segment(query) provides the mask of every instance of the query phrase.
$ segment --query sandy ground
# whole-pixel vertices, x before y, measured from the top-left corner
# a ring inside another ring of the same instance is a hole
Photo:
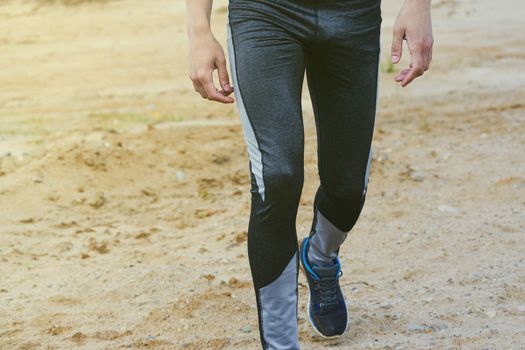
[[[207,102],[196,95],[188,78],[187,45],[183,1],[109,1],[70,6],[59,4],[38,6],[36,1],[0,1],[0,349],[258,349],[259,345],[255,304],[246,249],[246,236],[250,199],[247,155],[235,106]],[[358,223],[340,251],[344,272],[341,282],[349,302],[352,325],[343,339],[328,341],[318,338],[306,320],[307,287],[304,275],[300,276],[300,338],[304,349],[525,349],[525,47],[524,2],[517,0],[434,1],[435,51],[432,70],[407,89],[396,86],[387,63],[391,29],[400,1],[388,0],[383,3],[383,65],[371,177],[366,206]],[[317,185],[315,126],[306,85],[303,100],[306,138],[306,178],[297,223],[299,235],[306,235],[311,221],[313,195]],[[215,2],[213,24],[217,38],[226,44],[226,0]]]

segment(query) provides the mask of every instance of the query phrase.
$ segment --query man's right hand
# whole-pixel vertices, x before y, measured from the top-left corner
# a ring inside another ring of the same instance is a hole
[[[229,81],[229,77],[226,66],[226,61],[223,49],[211,32],[192,35],[190,41],[190,79],[192,80],[195,90],[204,98],[224,103],[233,103],[234,99],[229,96],[233,91]],[[218,90],[215,86],[213,80],[213,73],[216,68],[218,71],[219,81],[222,89]]]

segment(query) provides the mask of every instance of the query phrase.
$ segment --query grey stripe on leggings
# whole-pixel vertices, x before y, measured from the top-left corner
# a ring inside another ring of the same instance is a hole
[[[261,152],[252,126],[247,113],[238,85],[237,75],[235,61],[235,51],[232,44],[232,35],[229,23],[227,23],[227,36],[228,52],[230,60],[230,68],[234,89],[234,93],[243,127],[245,143],[246,143],[251,165],[251,169],[256,179],[258,190],[264,202],[265,197],[265,189],[263,175],[263,165]]]

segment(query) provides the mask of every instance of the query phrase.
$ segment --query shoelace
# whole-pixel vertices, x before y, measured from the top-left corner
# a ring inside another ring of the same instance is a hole
[[[320,308],[327,310],[334,307],[338,305],[337,294],[337,282],[338,278],[343,274],[341,270],[339,276],[335,277],[325,277],[318,280],[314,279],[314,285],[317,291],[319,292]]]

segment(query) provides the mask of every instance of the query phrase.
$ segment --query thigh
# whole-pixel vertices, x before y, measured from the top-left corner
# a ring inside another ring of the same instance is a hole
[[[293,34],[270,20],[266,13],[260,14],[256,9],[257,1],[253,5],[239,6],[251,2],[243,1],[230,2],[227,27],[228,33],[228,50],[231,74],[251,163],[251,168],[257,181],[258,191],[264,201],[268,193],[267,177],[276,172],[292,172],[302,167],[303,160],[304,137],[301,106],[301,94],[305,68],[303,47]]]
[[[318,40],[309,45],[306,54],[306,68],[308,83],[315,114],[318,137],[318,150],[319,172],[323,188],[329,193],[351,193],[362,190],[366,187],[371,151],[371,146],[377,102],[380,50],[379,40],[381,17],[377,7],[378,1],[361,1],[361,8],[354,4],[352,8],[338,7],[339,12],[332,14],[333,9],[320,9],[320,23]],[[326,17],[330,18],[331,22],[322,19]],[[341,0],[334,3],[343,3]]]

